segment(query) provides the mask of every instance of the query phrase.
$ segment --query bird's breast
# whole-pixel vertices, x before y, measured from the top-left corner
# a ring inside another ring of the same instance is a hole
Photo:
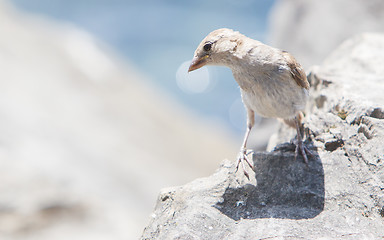
[[[273,118],[281,118],[285,119],[294,117],[299,111],[303,111],[307,102],[308,94],[307,90],[297,85],[294,81],[287,76],[275,75],[260,75],[256,77],[248,77],[248,79],[243,79],[237,75],[235,77],[240,86],[242,98],[245,105],[247,107],[264,117]]]

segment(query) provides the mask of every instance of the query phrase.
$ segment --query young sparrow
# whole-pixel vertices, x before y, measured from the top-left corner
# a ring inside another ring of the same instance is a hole
[[[206,65],[223,65],[229,67],[232,71],[235,79],[240,87],[241,96],[247,112],[247,128],[237,161],[236,171],[241,163],[246,178],[250,178],[245,168],[244,160],[253,170],[253,163],[249,160],[246,146],[249,134],[254,124],[254,116],[255,112],[264,117],[281,119],[288,125],[297,129],[297,142],[295,154],[295,159],[300,152],[303,157],[306,164],[308,160],[306,153],[310,153],[303,144],[302,137],[300,131],[302,112],[305,107],[308,97],[309,84],[304,71],[300,64],[296,61],[294,57],[287,52],[269,46],[250,38],[230,29],[223,28],[212,32],[200,43],[195,52],[194,57],[189,68],[189,72],[200,68]]]

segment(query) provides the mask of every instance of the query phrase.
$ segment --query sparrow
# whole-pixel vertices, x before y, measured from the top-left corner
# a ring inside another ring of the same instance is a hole
[[[309,95],[309,84],[304,71],[302,67],[290,53],[267,45],[259,41],[250,38],[236,31],[226,28],[222,28],[209,33],[202,41],[197,48],[188,70],[189,73],[206,65],[219,65],[228,67],[232,70],[233,76],[240,88],[241,97],[247,113],[247,127],[237,160],[236,172],[241,164],[245,175],[249,180],[249,175],[246,170],[246,166],[245,162],[254,170],[253,164],[248,156],[253,151],[248,151],[247,146],[247,141],[251,130],[255,122],[255,113],[266,118],[274,118],[281,119],[285,123],[291,127],[296,128],[297,134],[295,153],[295,158],[301,153],[305,163],[308,163],[307,153],[311,154],[309,150],[304,146],[300,130],[303,116],[302,112],[305,108]]]

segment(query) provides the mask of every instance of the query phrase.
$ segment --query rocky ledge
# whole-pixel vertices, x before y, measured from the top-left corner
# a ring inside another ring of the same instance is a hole
[[[384,237],[384,43],[384,35],[371,33],[357,36],[345,42],[328,57],[322,66],[313,67],[308,76],[311,84],[311,100],[308,106],[305,123],[307,136],[306,144],[313,153],[309,164],[305,165],[301,159],[294,160],[294,146],[288,142],[295,132],[282,125],[277,133],[270,140],[270,152],[256,152],[253,157],[257,172],[249,182],[239,172],[235,174],[234,161],[225,160],[213,176],[196,180],[183,186],[163,189],[160,194],[149,224],[144,230],[142,239],[311,239],[315,238],[334,239],[375,239]]]

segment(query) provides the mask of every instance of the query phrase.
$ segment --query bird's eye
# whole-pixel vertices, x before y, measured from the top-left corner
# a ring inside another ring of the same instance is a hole
[[[203,46],[204,51],[208,52],[209,51],[211,50],[212,44],[210,43],[208,43]]]

